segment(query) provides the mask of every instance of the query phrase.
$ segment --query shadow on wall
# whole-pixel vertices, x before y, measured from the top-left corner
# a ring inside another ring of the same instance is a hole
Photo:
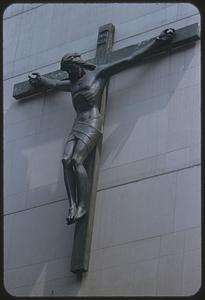
[[[74,229],[74,225],[68,226],[65,224],[68,205],[66,193],[63,180],[63,170],[61,166],[61,156],[63,151],[65,139],[71,127],[74,115],[74,111],[66,93],[54,93],[54,94],[41,97],[34,97],[28,101],[14,102],[7,111],[6,115],[15,114],[15,118],[21,118],[25,112],[31,113],[30,108],[40,107],[41,111],[37,118],[40,123],[38,130],[35,134],[29,135],[16,139],[16,137],[6,144],[11,144],[13,150],[9,154],[12,161],[12,173],[10,178],[10,187],[7,183],[5,202],[8,200],[13,203],[7,209],[5,219],[12,221],[12,226],[5,229],[5,235],[11,234],[12,236],[9,243],[5,245],[5,252],[9,252],[5,263],[5,287],[9,293],[16,296],[37,295],[41,296],[46,295],[50,296],[54,295],[78,295],[80,286],[80,278],[70,272],[70,260],[72,248]],[[27,120],[20,122],[25,127]],[[25,195],[25,202],[22,203],[23,195]],[[10,214],[15,211],[19,212],[16,214]],[[24,210],[29,208],[34,208],[31,210]],[[15,126],[15,121],[11,127]]]
[[[14,185],[13,194],[22,193],[18,188],[23,179],[23,189],[26,194],[26,202],[22,208],[29,208],[61,200],[66,200],[66,194],[63,179],[63,172],[61,164],[61,156],[63,151],[65,140],[74,119],[74,113],[71,102],[68,95],[64,93],[54,93],[54,94],[43,96],[43,100],[36,97],[31,99],[29,103],[25,101],[15,103],[8,109],[7,114],[12,114],[16,109],[20,110],[24,110],[25,106],[42,105],[41,110],[38,116],[40,124],[39,129],[36,133],[27,139],[26,144],[21,144],[20,140],[17,148],[13,149],[14,158],[12,163],[15,171],[11,181]],[[117,103],[116,107],[117,113],[113,113],[110,117],[112,122],[118,124],[109,137],[106,138],[103,145],[104,149],[103,157],[109,157],[111,153],[113,161],[118,156],[122,148],[127,142],[136,125],[144,114],[149,116],[153,111],[159,111],[166,107],[172,95],[179,84],[180,78],[171,84],[168,93],[168,97],[164,97],[155,103],[151,98],[141,100],[136,94],[134,99],[131,97],[116,99]],[[10,293],[16,296],[20,295],[47,295],[45,296],[70,295],[76,296],[79,294],[82,282],[82,277],[69,272],[70,266],[70,256],[65,258],[53,268],[52,264],[61,255],[54,250],[54,255],[51,259],[52,263],[36,261],[30,267],[32,268],[30,281],[32,285],[26,285],[25,287],[11,288]],[[165,58],[161,57],[150,61],[140,74],[140,78],[136,78],[136,89],[142,82],[146,82],[147,77],[153,70],[154,65],[159,63]],[[134,100],[139,104],[144,100],[147,101],[146,109],[138,111],[128,108],[133,106]],[[25,236],[24,244],[20,246],[26,248],[33,253],[37,252],[41,247],[37,243],[34,250]],[[60,236],[56,238],[54,247],[68,237]],[[53,226],[59,226],[53,216],[45,216],[45,220],[52,219]],[[38,234],[38,225],[34,222],[32,230],[34,234]],[[72,243],[71,236],[73,235],[74,225],[69,231],[70,239],[71,242],[69,246],[72,250]],[[15,176],[21,173],[22,167],[26,176],[21,179]],[[189,65],[184,65],[183,72],[179,73],[182,77]],[[116,145],[114,150],[108,146],[113,144]],[[46,245],[46,238],[40,242]],[[125,93],[121,91],[117,95]],[[26,236],[30,236],[29,230]],[[46,261],[45,257],[40,261]],[[109,98],[108,105],[107,109],[109,109]],[[50,228],[51,233],[52,235],[52,228]],[[128,88],[125,92],[129,92]]]
[[[27,100],[16,102],[14,99],[12,104],[5,114],[5,139],[9,134],[13,137],[8,141],[7,145],[11,145],[10,153],[4,153],[8,156],[7,160],[12,160],[12,172],[5,187],[5,192],[6,196],[23,192],[27,192],[27,203],[22,209],[31,207],[56,200],[66,199],[66,193],[63,182],[63,174],[61,160],[65,141],[71,127],[74,119],[74,112],[68,94],[64,93],[53,93],[53,94],[36,97]],[[12,116],[18,122],[11,122]],[[18,137],[20,132],[23,132],[22,136]],[[41,196],[41,200],[37,199]],[[14,135],[17,131],[17,136]],[[6,123],[8,119],[8,126]]]
[[[56,278],[52,280],[47,280],[47,275],[51,271],[49,268],[47,263],[44,263],[35,268],[35,272],[32,274],[35,279],[32,285],[27,285],[12,289],[7,289],[8,293],[13,296],[31,296],[29,297],[36,296],[47,296],[47,297],[51,296],[55,297],[60,296],[79,296],[81,287],[82,277],[84,277],[80,274],[71,274],[67,276],[63,277]]]
[[[34,122],[27,123],[21,122],[21,131],[26,132],[26,127],[36,127],[20,138],[9,142],[13,149],[9,149],[11,153],[8,158],[12,167],[12,174],[8,174],[8,182],[6,182],[5,191],[6,196],[26,192],[27,203],[22,209],[67,198],[63,178],[63,173],[61,159],[66,139],[70,131],[75,114],[71,102],[71,96],[66,93],[60,92],[42,96],[44,98],[35,97],[27,101],[14,102],[7,111],[4,118],[10,120],[14,114],[25,115],[29,113],[28,122],[33,118]],[[112,93],[108,99],[107,112],[105,119],[105,125],[110,123],[116,125],[108,137],[104,136],[103,153],[103,157],[108,158],[111,156],[113,162],[117,157],[121,150],[126,144],[132,133],[140,128],[140,120],[146,115],[148,119],[153,112],[157,112],[164,109],[168,104],[180,81],[189,66],[188,64],[183,66],[183,72],[176,73],[182,77],[175,76],[169,84],[168,90],[160,93],[162,91],[155,91],[156,96],[153,96],[153,87],[146,86],[147,78],[153,73],[154,67],[161,63],[167,57],[161,57],[150,61],[143,69],[137,78],[132,79],[132,85],[131,89],[119,90],[116,94]],[[9,130],[14,136],[16,123],[9,128],[5,127],[5,138]],[[163,77],[159,78],[157,83],[163,89]],[[146,100],[141,98],[147,94],[147,90],[149,95]],[[134,80],[137,83],[133,94],[133,88]],[[149,139],[149,131],[143,128]],[[29,112],[33,109],[34,107],[34,113]],[[114,144],[114,148],[109,146]],[[170,78],[171,77],[167,77],[167,82]],[[158,82],[162,80],[162,84]]]
[[[166,54],[157,58],[149,59],[140,73],[133,75],[136,77],[131,79],[132,83],[131,89],[122,90],[120,81],[117,91],[111,92],[110,99],[108,97],[107,112],[105,122],[107,131],[104,135],[102,158],[102,169],[109,168],[123,163],[119,156],[125,146],[132,147],[134,143],[129,140],[134,132],[135,143],[136,147],[130,151],[131,155],[135,150],[135,154],[130,156],[128,160],[133,161],[133,157],[137,157],[137,159],[143,159],[151,156],[160,154],[155,141],[154,142],[152,133],[156,133],[157,127],[155,126],[158,118],[154,112],[159,112],[167,107],[182,78],[188,69],[194,55],[194,51],[189,51],[189,49],[193,49],[193,45],[191,45],[172,52],[170,57]],[[174,61],[174,57],[183,52],[187,50],[191,53],[187,64],[179,63],[175,70],[166,77],[160,74],[155,74],[157,78],[154,79],[153,72],[156,67],[164,61],[172,57]],[[147,142],[142,148],[141,146],[145,141],[146,138]],[[141,132],[136,136],[138,130]],[[152,84],[156,82],[156,87]],[[134,81],[135,80],[136,84],[134,87]],[[150,119],[154,117],[156,120]],[[144,133],[144,139],[142,137]],[[150,146],[149,142],[152,142]],[[109,145],[115,145],[112,147]]]

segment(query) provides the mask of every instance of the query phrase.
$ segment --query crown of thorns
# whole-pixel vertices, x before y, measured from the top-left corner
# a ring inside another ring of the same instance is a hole
[[[97,66],[93,64],[85,61],[81,59],[81,58],[80,54],[76,53],[68,53],[64,55],[61,60],[61,67],[67,65],[77,64],[78,65],[82,67],[83,68],[90,70],[94,70],[96,67]]]

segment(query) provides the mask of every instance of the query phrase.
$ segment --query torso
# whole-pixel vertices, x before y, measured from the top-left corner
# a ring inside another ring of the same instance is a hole
[[[88,72],[73,85],[71,91],[73,104],[74,108],[79,116],[80,118],[80,116],[84,119],[95,117],[99,116],[99,111],[97,107],[98,102],[101,97],[106,83],[104,79],[100,78],[97,78],[96,74],[96,70],[92,72]]]

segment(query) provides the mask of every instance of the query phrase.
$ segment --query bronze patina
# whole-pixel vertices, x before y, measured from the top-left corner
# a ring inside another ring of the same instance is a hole
[[[62,58],[60,68],[68,73],[69,79],[61,81],[56,79],[50,79],[37,73],[32,73],[33,77],[29,75],[29,83],[36,88],[43,87],[71,92],[73,106],[77,114],[71,131],[67,139],[62,159],[64,174],[64,179],[69,202],[69,209],[66,223],[71,224],[82,218],[86,213],[86,206],[88,199],[88,188],[89,180],[86,169],[84,165],[85,160],[96,145],[103,132],[103,121],[97,105],[99,102],[106,84],[111,76],[132,66],[151,53],[156,49],[164,45],[168,45],[172,40],[175,33],[174,29],[170,28],[165,30],[157,37],[146,42],[142,42],[139,48],[129,56],[123,58],[114,62],[104,64],[99,66],[82,60],[80,54],[76,53],[65,54]]]
[[[86,62],[82,60],[78,53],[66,54],[61,61],[61,69],[42,75],[33,72],[34,77],[30,76],[28,80],[14,84],[13,96],[17,101],[28,100],[32,97],[46,92],[50,90],[64,90],[71,93],[74,107],[77,113],[71,132],[68,136],[62,160],[64,168],[64,177],[70,206],[67,220],[68,224],[75,223],[75,228],[71,261],[71,272],[76,273],[88,272],[96,198],[98,183],[98,178],[102,145],[102,132],[105,116],[109,79],[112,75],[130,67],[142,64],[147,61],[152,60],[152,58],[174,53],[182,48],[192,47],[200,37],[200,26],[196,23],[175,30],[169,29],[162,32],[160,36],[112,51],[114,39],[115,26],[111,23],[99,27],[95,57]]]

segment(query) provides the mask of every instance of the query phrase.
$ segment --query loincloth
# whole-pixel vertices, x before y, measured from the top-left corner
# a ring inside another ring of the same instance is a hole
[[[75,121],[71,131],[68,137],[67,142],[72,141],[70,140],[78,139],[82,141],[87,147],[88,152],[90,152],[94,147],[97,143],[100,137],[103,133],[102,119],[103,118],[99,117],[98,118],[94,118],[88,119],[84,121],[79,121],[77,118]]]

